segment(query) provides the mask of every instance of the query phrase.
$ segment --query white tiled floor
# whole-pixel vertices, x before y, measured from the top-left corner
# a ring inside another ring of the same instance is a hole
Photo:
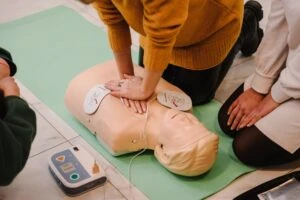
[[[32,146],[30,157],[23,171],[21,172],[10,186],[0,188],[0,200],[38,200],[42,199],[46,200],[69,199],[57,186],[50,175],[47,166],[48,158],[52,153],[75,144],[80,144],[87,148],[102,164],[108,177],[108,182],[103,186],[73,199],[95,199],[99,200],[104,199],[114,200],[125,199],[147,199],[144,195],[135,188],[129,184],[127,180],[99,154],[94,150],[54,113],[45,105],[40,102],[30,91],[19,83],[22,95],[29,103],[36,112],[38,119],[38,126],[37,135]],[[93,9],[74,0],[51,0],[47,1],[35,0],[0,0],[0,23],[12,21],[19,18],[59,5],[66,5],[72,8],[82,15],[88,20],[104,29],[103,24],[99,21],[96,13]],[[300,163],[298,162],[290,165],[269,169],[258,170],[242,177],[235,181],[223,190],[212,196],[208,199],[231,199],[238,194],[256,185],[272,178],[286,173],[296,168]],[[218,91],[216,98],[223,102],[232,92],[254,69],[253,57],[245,58],[238,56],[229,72]],[[270,0],[258,0],[263,4],[266,16],[269,11]],[[136,34],[134,34],[134,48],[138,48],[138,40]],[[267,16],[261,21],[262,28],[266,26]]]

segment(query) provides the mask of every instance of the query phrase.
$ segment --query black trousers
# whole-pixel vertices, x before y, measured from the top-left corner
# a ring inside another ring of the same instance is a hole
[[[226,101],[222,106],[219,112],[218,117],[219,124],[222,130],[228,135],[234,138],[233,143],[233,149],[237,157],[244,163],[248,165],[256,166],[260,167],[265,166],[282,164],[286,163],[300,159],[300,148],[292,154],[284,149],[282,147],[275,143],[267,137],[254,125],[250,127],[247,127],[238,131],[234,131],[230,130],[230,126],[226,125],[229,117],[227,113],[230,106],[235,100],[237,98],[243,93],[244,90],[243,83]],[[277,133],[280,134],[285,134],[283,133]]]
[[[206,70],[192,70],[186,69],[182,67],[169,64],[163,73],[162,77],[169,82],[183,90],[186,94],[190,96],[194,105],[198,105],[206,103],[213,99],[216,91],[220,84],[224,78],[233,62],[236,55],[239,51],[241,47],[241,43],[242,39],[240,35],[239,41],[238,40],[222,63],[216,66]],[[144,51],[140,46],[139,55],[139,60],[138,64],[144,68],[143,59],[144,55]]]

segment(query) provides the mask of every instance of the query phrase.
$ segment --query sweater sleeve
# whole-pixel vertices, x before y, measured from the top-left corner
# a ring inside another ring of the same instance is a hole
[[[93,5],[98,12],[99,16],[103,22],[107,25],[108,36],[111,47],[113,51],[120,51],[127,48],[131,46],[131,38],[129,26],[121,14],[111,1],[112,0],[97,0]]]
[[[270,14],[268,19],[268,23],[266,28],[265,35],[258,49],[255,61],[257,66],[251,83],[251,87],[258,92],[265,94],[269,92],[274,82],[278,77],[280,72],[285,65],[286,57],[287,59],[288,50],[287,39],[288,35],[287,26],[287,22],[285,17],[284,8],[283,4],[281,0],[273,0],[272,2]]]
[[[188,9],[189,1],[183,0],[142,0],[144,11],[143,25],[146,36],[145,44],[144,49],[144,64],[147,69],[155,71],[163,71],[167,66],[170,60],[172,49],[176,41],[177,36],[188,15]]]
[[[288,57],[286,63],[286,67],[281,72],[279,78],[273,86],[271,92],[272,97],[276,102],[281,103],[291,98],[296,99],[300,99],[300,41],[299,34],[300,30],[299,26],[300,16],[300,1],[296,0],[285,1],[285,10],[288,27],[286,31],[288,34],[288,40],[287,40],[289,48],[288,53],[289,51]]]
[[[28,158],[30,150],[31,144],[36,134],[36,117],[34,112],[23,99],[15,96],[10,96],[5,98],[6,113],[2,119],[0,119],[0,131],[1,129],[0,138],[0,185],[6,185],[10,184],[15,177],[23,168]]]

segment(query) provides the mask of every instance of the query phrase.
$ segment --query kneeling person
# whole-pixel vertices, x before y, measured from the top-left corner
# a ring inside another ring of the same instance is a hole
[[[19,98],[20,94],[19,88],[12,76],[16,73],[16,66],[13,62],[10,53],[4,49],[0,48],[0,132],[1,130],[0,139],[0,186],[4,186],[10,184],[18,173],[22,170],[28,158],[31,145],[36,133],[36,117],[34,112],[23,99]]]

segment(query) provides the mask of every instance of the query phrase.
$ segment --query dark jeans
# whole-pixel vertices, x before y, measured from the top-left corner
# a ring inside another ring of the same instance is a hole
[[[241,47],[241,35],[240,38],[233,47],[223,62],[216,66],[206,70],[191,70],[170,64],[167,67],[162,76],[167,81],[183,90],[186,94],[190,96],[194,105],[197,105],[206,103],[213,99],[216,91],[231,66],[236,55],[239,51]],[[144,51],[140,46],[139,56],[139,60],[138,64],[144,68],[143,59],[144,55]]]
[[[254,126],[242,129],[239,131],[234,131],[230,130],[230,126],[226,125],[229,117],[227,114],[228,109],[233,102],[244,92],[243,83],[226,101],[221,108],[218,115],[218,119],[221,129],[228,135],[234,138],[233,145],[233,149],[237,157],[244,163],[248,165],[257,166],[264,166],[282,164],[293,161],[300,158],[300,148],[294,153],[292,154],[287,151],[271,140],[267,137],[254,125]],[[284,134],[283,132],[278,134]]]

